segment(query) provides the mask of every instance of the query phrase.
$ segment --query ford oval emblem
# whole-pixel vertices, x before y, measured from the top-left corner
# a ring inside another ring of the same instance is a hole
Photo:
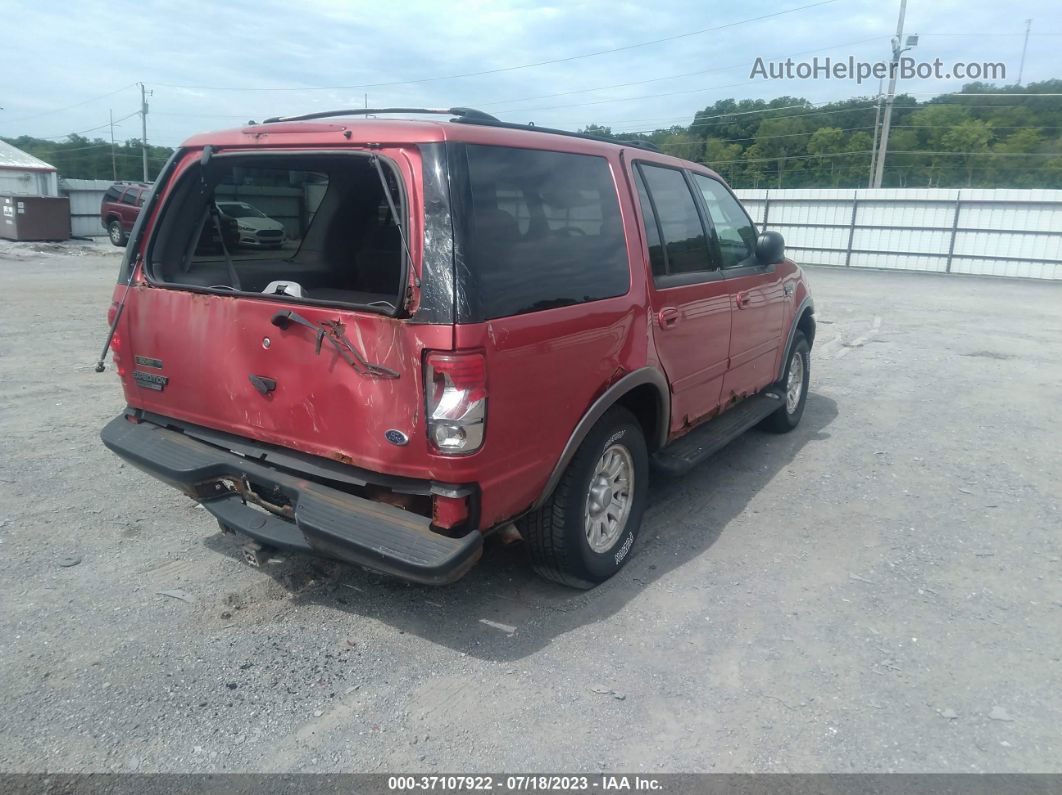
[[[402,446],[407,444],[409,440],[407,434],[395,429],[390,429],[385,432],[385,438],[391,443],[395,445]]]

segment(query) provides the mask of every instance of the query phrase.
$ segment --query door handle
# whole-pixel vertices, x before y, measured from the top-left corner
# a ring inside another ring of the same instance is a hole
[[[673,307],[665,307],[658,312],[658,322],[661,328],[669,328],[674,326],[679,322],[681,315],[678,309]]]
[[[747,291],[743,291],[735,294],[735,301],[737,308],[742,309],[746,307],[751,302],[751,294]]]

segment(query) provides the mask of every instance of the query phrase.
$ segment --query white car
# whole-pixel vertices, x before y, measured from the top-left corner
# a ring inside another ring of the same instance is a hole
[[[284,224],[266,215],[252,205],[239,201],[220,201],[216,203],[221,213],[236,220],[239,233],[239,245],[243,247],[278,248],[283,244],[285,233]]]

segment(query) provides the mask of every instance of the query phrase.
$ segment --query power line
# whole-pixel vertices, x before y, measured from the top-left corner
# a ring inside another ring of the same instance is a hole
[[[112,146],[108,143],[104,142],[102,143],[89,145],[81,147],[71,148],[56,148],[49,150],[56,154],[63,154],[73,152],[84,151]],[[63,146],[64,145],[56,143],[51,146],[58,147]]]
[[[748,62],[722,67],[715,67],[708,69],[670,75],[643,80],[588,88],[537,96],[487,102],[480,102],[474,103],[479,107],[489,107],[495,105],[565,96],[602,90],[640,85],[657,82],[741,68],[748,69]],[[770,60],[795,57],[802,55],[853,46],[864,43],[881,40],[882,36],[877,36],[822,48],[818,48],[785,55],[779,55],[771,56]]]
[[[27,116],[19,117],[12,119],[5,119],[3,123],[7,124],[32,119],[82,106],[98,100],[112,96],[137,84],[133,83],[110,92],[89,98],[85,100],[62,107],[49,110]]]
[[[919,36],[952,37],[998,37],[1021,36],[1025,35],[1024,32],[1016,32],[1012,33],[920,33]],[[1032,33],[1031,36],[1062,36],[1062,32],[1048,32],[1046,33]]]
[[[851,151],[810,155],[795,155],[771,157],[759,158],[744,158],[726,161],[715,161],[708,165],[724,165],[740,163],[770,162],[823,157],[836,157],[841,156],[871,154],[872,150],[859,150]]]
[[[630,97],[596,100],[591,102],[563,105],[523,108],[501,109],[497,113],[513,113],[525,111],[550,110],[582,107],[613,102],[622,102],[700,92],[745,85],[755,81],[750,79],[736,83],[710,87]],[[1031,94],[1021,93],[993,93],[989,94],[969,93],[959,93],[907,92],[906,96],[957,97],[986,97],[996,96],[1019,97],[1058,97],[1062,94],[1042,93]]]
[[[296,91],[319,90],[345,90],[419,84],[502,73],[577,60],[625,51],[723,30],[834,3],[840,0],[821,0],[813,3],[716,26],[613,48],[524,64],[458,74],[426,77],[408,80],[337,86],[263,87],[205,86],[155,83],[157,87],[188,89],[228,91]]]
[[[1019,92],[963,92],[951,92],[940,94],[929,92],[903,92],[909,96],[955,97],[958,98],[974,97],[978,98],[993,97],[1062,97],[1062,93],[1041,93]]]
[[[515,108],[499,110],[498,113],[516,113],[528,111],[536,111],[551,110],[593,106],[594,105],[650,99],[693,93],[699,93],[721,89],[747,85],[751,80],[745,80],[740,82],[703,88],[691,89],[630,97],[605,99],[566,105],[544,106],[528,108]]]
[[[803,159],[809,159],[871,154],[873,150],[856,150],[843,152],[800,155],[792,155],[758,158],[744,158],[726,161],[715,161],[709,165],[724,165],[738,163],[770,162]],[[987,152],[948,152],[926,151],[891,151],[890,154],[932,156],[940,155],[965,156],[1027,156],[1058,157],[1062,156],[1058,153],[1009,153]]]
[[[810,103],[761,109],[722,114],[706,117],[702,117],[698,120],[696,116],[694,122],[687,126],[687,129],[710,125],[719,119],[730,118],[736,116],[743,116],[797,108],[806,108],[815,106]],[[813,110],[803,113],[793,113],[781,115],[777,118],[797,118],[815,115],[826,115],[873,110],[873,107],[852,107],[842,109],[826,111]],[[656,132],[660,128],[645,130],[628,130],[620,131],[615,134],[648,134]],[[816,103],[822,105],[832,103]]]
[[[924,151],[912,150],[908,151],[900,150],[894,150],[892,154],[922,155],[965,156],[995,156],[1006,157],[1010,156],[1017,157],[1062,157],[1062,153],[1056,152],[1039,153],[1023,152],[1016,153],[1010,152],[954,152]]]
[[[108,127],[113,123],[109,121],[100,125],[86,129],[74,132],[51,136],[29,136],[44,140],[52,140],[90,132]],[[138,115],[139,111],[136,111],[114,121],[115,124],[128,119],[133,116]]]
[[[835,130],[842,133],[869,130],[874,128],[871,126],[860,126],[862,127],[839,128],[822,127],[797,133],[763,136],[755,136],[743,138],[735,138],[717,139],[726,144],[731,144],[750,141],[758,142],[764,140],[805,136],[812,136],[822,130]],[[946,125],[894,125],[893,129],[951,129],[961,126],[961,123]],[[993,129],[1062,129],[1062,127],[1047,127],[1036,125],[993,126]],[[707,138],[695,141],[673,142],[666,142],[658,145],[664,147],[702,145],[706,142]]]
[[[740,115],[746,115],[813,106],[823,106],[832,104],[836,101],[820,102],[803,105],[782,106],[774,108],[765,108],[737,113],[719,114],[714,116],[701,118],[688,125],[689,129],[709,124],[715,120]],[[869,107],[850,107],[826,111],[812,110],[805,113],[789,113],[781,115],[777,118],[797,118],[807,116],[867,111],[874,110],[873,104]],[[897,106],[897,111],[913,113],[929,107],[939,107],[937,104],[925,103],[917,106],[901,105]],[[964,108],[988,108],[995,109],[1011,107],[1027,107],[1025,104],[1012,104],[963,105]],[[637,130],[622,130],[613,134],[651,134],[663,128],[658,127],[653,129]],[[674,120],[679,121],[689,118],[688,115],[680,117],[656,117],[664,121]],[[864,100],[875,104],[876,100]]]

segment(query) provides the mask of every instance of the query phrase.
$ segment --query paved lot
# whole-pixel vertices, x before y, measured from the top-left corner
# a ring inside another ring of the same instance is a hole
[[[615,580],[591,592],[577,593],[539,581],[527,570],[519,546],[491,546],[472,575],[449,589],[426,589],[319,561],[293,560],[259,571],[247,567],[204,510],[112,457],[97,441],[98,429],[123,406],[115,375],[92,373],[118,260],[105,248],[40,253],[7,244],[0,259],[0,768],[21,771],[651,770],[669,771],[1062,771],[1062,517],[1059,510],[1062,371],[1062,285],[817,269],[810,272],[821,318],[809,400],[801,429],[783,438],[752,431],[685,479],[655,482],[638,555]],[[192,601],[157,595],[178,588]]]

